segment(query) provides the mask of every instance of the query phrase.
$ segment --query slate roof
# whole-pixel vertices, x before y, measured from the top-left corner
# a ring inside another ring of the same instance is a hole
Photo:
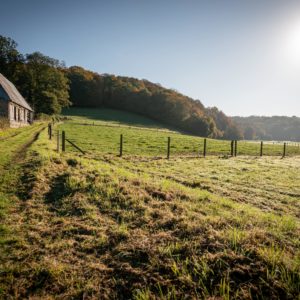
[[[9,99],[11,101],[31,111],[33,111],[33,109],[31,107],[17,90],[13,83],[12,83],[5,77],[0,73],[0,86],[3,88]]]

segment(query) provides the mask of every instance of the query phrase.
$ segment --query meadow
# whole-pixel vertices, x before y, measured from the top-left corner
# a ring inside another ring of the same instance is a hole
[[[73,142],[86,152],[92,155],[115,154],[119,154],[120,142],[120,135],[123,134],[123,155],[140,155],[154,157],[165,157],[167,154],[167,145],[168,137],[171,137],[170,156],[189,156],[196,157],[203,156],[204,138],[193,136],[164,127],[160,124],[146,118],[129,113],[106,109],[84,109],[79,116],[81,109],[69,109],[65,114],[69,116],[69,120],[58,126],[56,130],[65,131],[67,139]],[[206,155],[216,155],[227,156],[231,154],[231,141],[211,139],[207,139],[207,146]],[[238,141],[237,154],[243,155],[260,156],[260,141]],[[283,142],[264,142],[263,151],[264,155],[269,156],[282,156],[283,152]],[[288,143],[286,155],[300,155],[300,143]],[[71,145],[67,143],[67,151],[76,151]]]
[[[135,124],[131,115],[131,123],[117,121],[119,116],[107,116],[108,120],[103,120],[99,117],[78,116],[55,125],[54,130],[63,130],[83,147],[88,147],[90,141],[99,141],[97,147],[90,145],[85,155],[70,147],[64,153],[56,151],[56,139],[49,140],[46,128],[27,149],[27,154],[19,165],[20,177],[15,177],[13,187],[8,189],[8,182],[1,185],[9,200],[9,204],[3,217],[5,227],[2,231],[0,254],[0,295],[7,299],[172,299],[300,299],[300,157],[295,155],[284,158],[273,156],[260,157],[256,155],[231,157],[226,154],[203,157],[186,157],[186,152],[179,152],[188,141],[198,143],[201,138],[184,135],[168,128],[154,127],[149,122],[145,129],[141,129],[143,120]],[[180,147],[169,160],[158,156],[154,160],[152,149],[141,144],[136,151],[127,144],[128,152],[122,157],[117,156],[120,130],[126,136],[139,139],[144,137],[143,142],[151,146],[158,136],[181,140]],[[76,125],[83,122],[102,122],[101,126]],[[117,147],[107,144],[115,134]],[[228,146],[228,141],[210,141],[218,143]],[[104,141],[102,148],[100,140]]]

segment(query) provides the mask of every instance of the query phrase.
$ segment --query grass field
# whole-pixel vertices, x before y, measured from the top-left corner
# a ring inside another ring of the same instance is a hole
[[[153,121],[142,117],[127,113],[105,109],[84,109],[81,116],[79,115],[80,109],[69,109],[65,114],[71,116],[70,120],[57,127],[60,131],[64,130],[68,139],[69,139],[85,151],[92,155],[103,154],[119,154],[120,135],[123,134],[123,155],[140,155],[158,157],[165,157],[167,152],[167,141],[169,136],[171,139],[171,156],[202,156],[203,150],[204,139],[197,137],[184,134],[164,128],[161,124],[157,124]],[[231,141],[207,139],[207,155],[230,155],[231,149]],[[238,141],[238,155],[247,155],[260,156],[260,142],[254,142]],[[271,156],[282,156],[283,152],[283,143],[275,143],[265,142],[264,147],[264,155]],[[287,147],[287,155],[300,155],[300,144],[290,143]],[[74,151],[73,147],[69,145],[67,151]]]
[[[106,146],[89,149],[85,156],[70,148],[66,153],[56,153],[56,139],[49,140],[45,129],[27,151],[27,155],[19,166],[20,177],[14,179],[15,192],[9,194],[10,204],[3,216],[5,228],[2,232],[0,255],[0,298],[9,299],[222,299],[300,299],[300,157],[261,157],[251,156],[192,158],[177,155],[169,159],[153,159],[146,147],[140,145],[143,151],[127,154],[124,158],[116,157],[113,146],[109,152],[106,147],[115,130],[122,130],[124,137],[148,136],[143,142],[148,142],[153,133],[163,137],[173,134],[172,138],[182,138],[182,144],[200,139],[169,132],[127,128],[128,123],[113,124],[120,127],[112,127],[111,119],[104,121],[78,117],[55,126],[60,130],[64,128],[74,139],[83,140],[82,147],[99,135],[106,141]],[[102,126],[76,126],[83,122],[109,122]],[[131,123],[131,127],[141,125]]]

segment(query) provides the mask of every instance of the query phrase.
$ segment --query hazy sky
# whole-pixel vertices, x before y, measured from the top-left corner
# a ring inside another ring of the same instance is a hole
[[[300,0],[212,0],[202,1],[180,0],[123,0],[117,1],[37,0],[1,1],[0,34],[11,37],[18,42],[20,52],[25,53],[39,51],[49,56],[65,61],[67,66],[79,65],[100,73],[109,73],[147,79],[200,100],[207,106],[216,106],[229,115],[300,115]]]

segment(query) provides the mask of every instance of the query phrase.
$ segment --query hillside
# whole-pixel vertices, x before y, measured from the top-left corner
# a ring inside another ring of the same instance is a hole
[[[244,148],[253,151],[251,156],[228,157],[229,141],[208,140],[209,144],[225,151],[222,156],[188,157],[184,155],[198,149],[201,138],[181,134],[142,118],[118,111],[106,110],[70,109],[67,119],[54,125],[53,131],[54,135],[50,141],[46,129],[33,139],[43,125],[9,131],[0,142],[1,172],[0,189],[1,201],[0,297],[7,299],[60,299],[197,299],[297,299],[300,292],[299,246],[300,224],[299,157],[258,157],[253,143],[247,143]],[[66,152],[57,152],[57,131],[65,130],[67,136],[86,150],[84,155],[68,143]],[[178,141],[172,150],[170,160],[165,159],[166,139],[171,135],[171,143]],[[124,157],[118,157],[120,132],[124,137]],[[163,151],[163,157],[153,157],[154,149]],[[272,153],[276,154],[276,145],[270,145]]]
[[[102,75],[88,71],[80,67],[75,66],[65,70],[70,83],[70,100],[74,106],[81,107],[107,107],[137,113],[153,119],[165,124],[196,135],[201,136],[220,138],[241,138],[240,132],[230,118],[216,108],[205,108],[201,101],[190,98],[174,90],[165,88],[158,84],[155,84],[144,79],[140,80],[133,78],[110,75],[106,74]]]
[[[295,116],[294,117],[276,116],[271,117],[255,116],[251,116],[249,117],[232,117],[233,120],[237,125],[243,134],[245,139],[251,140],[255,139],[259,140],[296,141],[300,141],[300,118]]]

